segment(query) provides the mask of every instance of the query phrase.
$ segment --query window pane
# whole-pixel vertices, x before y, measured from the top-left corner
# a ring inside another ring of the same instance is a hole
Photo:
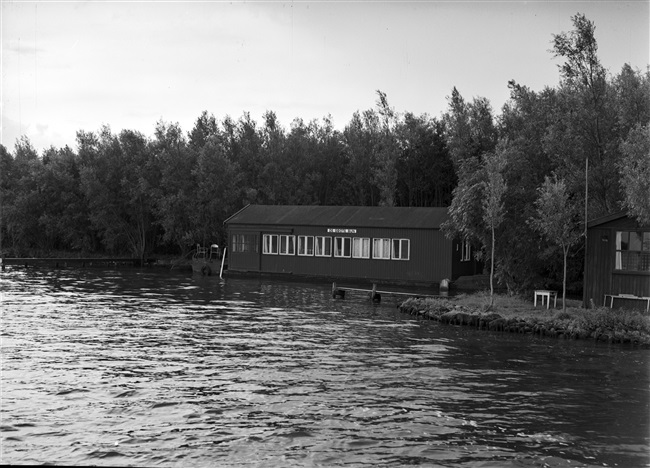
[[[630,232],[629,235],[629,250],[634,251],[640,251],[642,246],[642,233],[640,232]]]
[[[344,249],[343,253],[345,257],[350,257],[351,255],[351,239],[349,238],[343,238],[344,240]]]
[[[355,258],[369,258],[369,246],[370,238],[353,238],[352,243],[352,256]]]
[[[397,259],[401,258],[400,253],[401,251],[400,246],[401,248],[401,243],[399,239],[393,239],[393,245],[392,258]]]
[[[335,257],[339,257],[341,256],[342,248],[342,239],[337,237],[336,239],[335,237],[334,250],[334,255]]]
[[[322,253],[322,255],[327,256],[331,256],[332,252],[331,253],[332,247],[332,241],[331,237],[324,237],[323,239],[324,241]]]

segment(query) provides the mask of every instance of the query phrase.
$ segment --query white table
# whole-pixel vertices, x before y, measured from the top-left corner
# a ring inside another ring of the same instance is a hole
[[[535,290],[534,295],[535,293],[534,300],[534,305],[536,308],[538,297],[542,298],[541,299],[541,304],[543,307],[546,297],[546,302],[547,310],[550,306],[551,296],[554,300],[554,309],[557,305],[557,292],[550,290]]]

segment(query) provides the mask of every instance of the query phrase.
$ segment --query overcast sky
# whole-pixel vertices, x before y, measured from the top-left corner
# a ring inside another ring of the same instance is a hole
[[[537,91],[558,84],[557,60],[550,52],[552,35],[573,29],[570,17],[579,11],[595,22],[601,62],[615,75],[625,62],[645,72],[650,61],[650,1],[417,1],[263,2],[167,1],[1,1],[2,132],[1,141],[11,152],[19,135],[26,135],[38,151],[51,146],[76,148],[76,131],[97,131],[105,123],[116,133],[127,127],[151,137],[157,120],[178,123],[188,133],[204,109],[220,120],[227,115],[237,119],[246,111],[261,125],[263,112],[273,110],[286,129],[295,117],[307,121],[331,115],[336,128],[343,129],[355,111],[373,108],[377,89],[385,92],[394,110],[438,117],[447,109],[447,98],[455,85],[466,100],[481,96],[489,99],[497,115],[508,97],[507,81],[512,79]]]

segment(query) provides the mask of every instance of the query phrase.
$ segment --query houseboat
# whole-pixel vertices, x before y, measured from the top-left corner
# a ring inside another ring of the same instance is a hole
[[[481,273],[469,245],[461,241],[448,239],[441,229],[441,224],[448,219],[447,208],[399,207],[248,205],[225,221],[229,242],[229,274],[238,272],[326,278],[335,280],[353,280],[391,284],[438,285],[444,280],[452,281],[461,276]]]

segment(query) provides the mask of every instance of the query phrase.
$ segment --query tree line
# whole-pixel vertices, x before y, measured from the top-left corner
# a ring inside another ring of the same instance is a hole
[[[134,129],[114,133],[107,125],[96,131],[77,131],[76,149],[51,147],[38,154],[26,137],[19,138],[12,153],[0,144],[1,234],[3,255],[20,256],[47,251],[69,251],[144,256],[163,253],[183,255],[196,244],[225,243],[224,220],[248,204],[399,206],[449,206],[448,235],[466,238],[494,269],[496,278],[515,292],[545,280],[561,278],[561,255],[534,224],[542,188],[547,181],[564,185],[568,203],[575,208],[571,222],[579,223],[586,205],[589,219],[625,208],[647,222],[650,199],[650,71],[641,72],[627,64],[613,76],[598,61],[594,24],[578,13],[573,19],[574,31],[553,35],[553,55],[562,59],[559,84],[537,92],[510,80],[510,97],[497,116],[488,100],[479,96],[467,101],[455,87],[448,98],[448,108],[439,118],[394,110],[381,90],[373,108],[355,112],[343,130],[335,129],[330,117],[307,122],[297,118],[285,129],[272,111],[267,111],[259,124],[245,112],[237,121],[228,116],[219,120],[205,110],[186,134],[177,123],[159,121],[151,138]],[[569,255],[569,279],[579,282],[581,273],[580,248]]]

